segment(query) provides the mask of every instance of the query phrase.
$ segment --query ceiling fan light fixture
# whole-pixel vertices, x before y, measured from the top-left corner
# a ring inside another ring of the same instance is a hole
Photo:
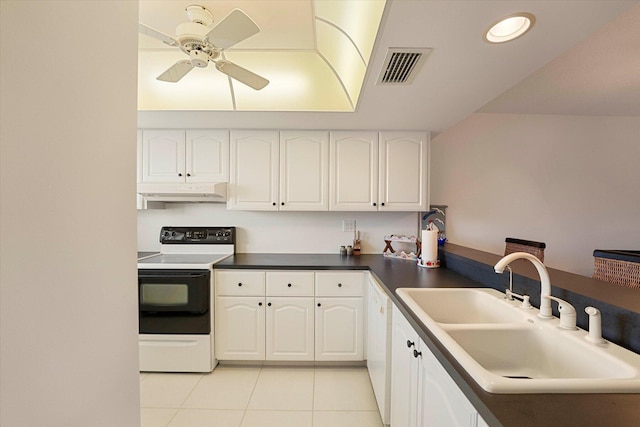
[[[496,44],[508,42],[520,37],[529,31],[534,26],[536,19],[533,14],[526,12],[521,12],[508,15],[490,25],[483,33],[483,40],[492,44]]]
[[[189,52],[190,60],[191,64],[196,67],[203,68],[207,66],[209,60],[209,56],[204,52],[199,50],[191,50],[193,51]]]

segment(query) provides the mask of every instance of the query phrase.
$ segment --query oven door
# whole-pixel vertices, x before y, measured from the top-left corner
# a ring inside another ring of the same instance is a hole
[[[163,334],[207,334],[211,332],[211,311],[210,307],[211,275],[210,270],[175,270],[167,269],[149,270],[143,269],[138,271],[138,286],[140,333]]]

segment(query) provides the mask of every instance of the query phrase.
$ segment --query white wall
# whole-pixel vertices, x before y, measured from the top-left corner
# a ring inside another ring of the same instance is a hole
[[[382,253],[385,246],[383,235],[394,234],[416,235],[418,231],[418,213],[402,212],[272,212],[228,211],[225,204],[166,204],[166,209],[138,211],[138,249],[143,250],[158,250],[160,245],[158,240],[161,226],[201,225],[206,226],[237,226],[236,253],[330,253],[339,254],[339,246],[352,244],[353,233],[342,231],[342,220],[355,220],[362,240],[362,253]],[[415,248],[398,246],[393,249],[415,251]]]
[[[0,297],[0,422],[1,426],[128,427],[140,424],[137,339],[135,174],[137,27],[137,1],[4,1],[0,2],[0,93]]]
[[[447,205],[447,237],[451,242],[498,254],[503,253],[505,236],[546,242],[545,265],[587,276],[593,275],[593,249],[640,249],[640,119],[636,117],[600,117],[493,114],[474,114],[432,140],[431,185],[431,203]]]

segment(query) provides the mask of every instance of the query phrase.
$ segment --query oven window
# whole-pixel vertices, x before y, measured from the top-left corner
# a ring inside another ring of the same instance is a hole
[[[186,284],[163,284],[145,283],[141,285],[141,303],[145,305],[164,306],[183,306],[189,304],[188,285]]]

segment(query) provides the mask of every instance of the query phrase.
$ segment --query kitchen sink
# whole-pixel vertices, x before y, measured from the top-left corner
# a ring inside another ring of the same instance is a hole
[[[562,329],[558,318],[547,319],[539,318],[537,309],[520,307],[521,302],[504,300],[504,294],[492,289],[476,288],[434,289],[399,288],[397,294],[478,384],[485,390],[492,393],[561,393],[640,392],[640,355],[609,342],[596,344],[586,340],[588,333],[580,329],[570,330]]]
[[[501,300],[505,295],[493,289],[465,288],[444,288],[438,289],[402,288],[398,290],[398,294],[414,311],[418,310],[438,323],[451,324],[505,323],[524,322],[524,313],[514,306],[520,303],[509,304]]]

